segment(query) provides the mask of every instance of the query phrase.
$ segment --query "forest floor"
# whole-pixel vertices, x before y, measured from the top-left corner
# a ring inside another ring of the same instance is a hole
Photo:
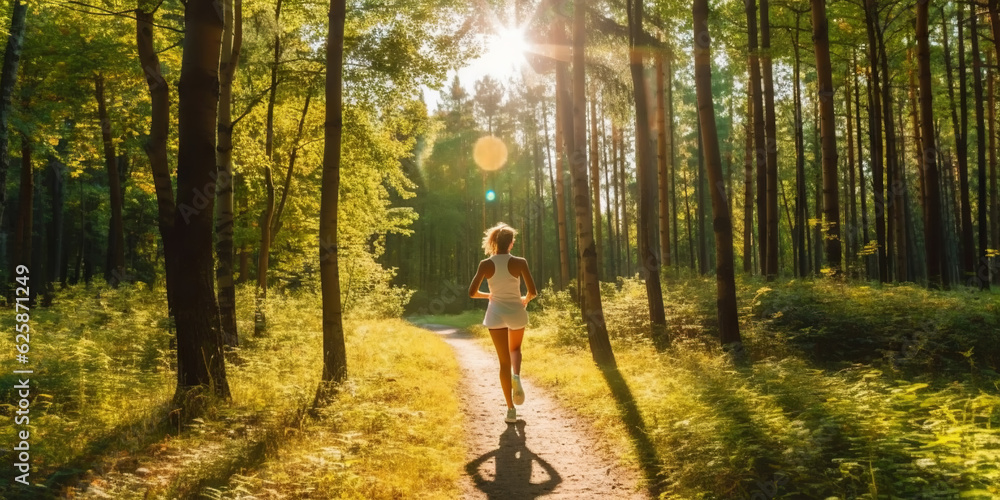
[[[535,498],[543,495],[547,498],[647,498],[640,490],[638,472],[621,465],[615,457],[620,455],[609,444],[596,440],[592,423],[568,409],[551,394],[532,383],[528,376],[522,380],[526,395],[525,405],[519,407],[517,424],[504,423],[506,407],[497,379],[498,363],[495,353],[486,351],[471,334],[459,328],[432,324],[425,327],[438,333],[455,351],[462,375],[459,387],[459,398],[466,423],[467,463],[461,485],[464,498]]]

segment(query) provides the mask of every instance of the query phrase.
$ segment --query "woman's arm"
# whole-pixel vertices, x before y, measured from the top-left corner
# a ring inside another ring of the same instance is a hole
[[[479,265],[477,272],[472,281],[469,288],[469,297],[475,299],[490,299],[490,294],[484,293],[479,290],[480,286],[488,271],[488,267],[492,266],[492,262],[488,260],[482,260]]]
[[[523,266],[521,276],[524,280],[527,288],[527,295],[521,298],[521,303],[525,306],[537,296],[537,292],[536,287],[527,264],[526,260],[523,260]]]

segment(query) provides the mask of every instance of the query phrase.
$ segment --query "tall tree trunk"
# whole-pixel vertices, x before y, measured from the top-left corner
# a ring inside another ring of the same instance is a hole
[[[111,286],[116,287],[125,277],[124,241],[124,229],[122,215],[122,193],[119,172],[116,161],[115,147],[113,142],[111,124],[105,103],[104,82],[103,74],[99,73],[95,76],[95,96],[98,106],[98,117],[101,130],[105,163],[109,183],[110,213],[108,244],[108,264],[105,270],[105,279]]]
[[[2,68],[0,68],[0,222],[8,199],[6,193],[7,175],[10,165],[9,144],[9,121],[12,108],[11,101],[12,93],[18,78],[18,67],[22,51],[28,5],[20,0],[14,0],[11,12],[11,23],[4,56]]]
[[[966,142],[963,136],[963,129],[959,126],[958,109],[955,99],[952,65],[948,41],[948,35],[949,31],[947,21],[948,17],[945,12],[944,6],[941,6],[942,32],[942,41],[946,71],[948,95],[951,113],[950,115],[955,143],[955,155],[959,157],[959,163],[967,156],[959,152],[965,149]],[[958,229],[954,232],[959,235],[958,240],[960,242],[962,233],[961,224],[961,209],[958,205],[958,196],[954,189],[946,186],[941,202],[946,204],[947,209],[954,207],[954,218]],[[950,281],[951,269],[950,257],[942,256],[942,284],[946,289]],[[943,172],[945,179],[942,184],[954,181],[954,170],[955,166],[950,159],[951,155],[949,150],[949,160],[943,163],[946,167]],[[950,240],[952,236],[952,231],[945,231],[945,236]],[[947,255],[952,249],[953,245],[949,244],[945,250]],[[945,201],[949,195],[952,199],[951,204]],[[962,282],[960,273],[956,278],[957,282]],[[946,219],[946,223],[950,225],[951,219]],[[957,15],[961,17],[961,10]],[[956,254],[960,253],[956,247]],[[940,140],[936,143],[941,144]]]
[[[943,280],[941,265],[942,261],[942,245],[941,204],[940,183],[936,159],[936,151],[933,116],[933,93],[932,86],[930,52],[928,37],[928,13],[929,1],[918,1],[916,7],[916,20],[915,29],[917,44],[917,57],[919,69],[921,142],[922,149],[921,168],[924,172],[927,202],[924,218],[928,281],[930,287],[947,286],[947,282]]]
[[[977,205],[978,243],[979,254],[975,272],[974,281],[980,289],[989,289],[990,281],[988,242],[987,208],[988,202],[987,193],[986,134],[982,69],[982,61],[979,48],[979,38],[977,18],[978,16],[973,6],[970,26],[973,63],[972,67],[975,98],[977,137],[977,170],[978,174]]]
[[[597,256],[598,268],[598,278],[599,280],[604,268],[604,260],[605,258],[602,246],[602,239],[603,239],[601,222],[600,181],[598,146],[596,100],[596,91],[593,83],[590,92],[590,173],[592,194],[591,194],[593,206],[594,226],[596,232],[595,241],[595,245]]]
[[[962,275],[960,263],[961,213],[961,207],[959,201],[957,174],[957,160],[952,159],[950,149],[945,169],[947,181],[946,189],[948,201],[948,208],[952,214],[949,223],[949,230],[944,232],[952,238],[949,246],[950,254],[945,264],[947,268],[948,277],[942,280],[951,283],[962,283]],[[941,144],[940,137],[937,143]]]
[[[216,160],[219,173],[216,188],[217,203],[216,208],[216,232],[217,236],[216,251],[217,259],[216,278],[219,286],[218,295],[222,333],[224,345],[234,347],[239,345],[239,340],[236,321],[235,298],[233,226],[234,222],[234,177],[232,157],[233,145],[232,100],[232,87],[233,79],[239,60],[242,44],[242,0],[232,0],[223,0],[224,23],[223,40],[220,62],[220,94],[217,129],[218,141]]]
[[[553,272],[553,277],[554,285],[557,290],[562,290],[565,285],[562,279],[561,268],[560,264],[563,258],[560,245],[562,240],[558,234],[559,204],[557,193],[557,175],[554,169],[553,163],[559,164],[561,160],[558,154],[560,150],[559,141],[560,137],[556,136],[556,150],[557,154],[554,163],[552,158],[546,108],[543,102],[542,111],[543,125],[545,137],[545,141],[546,159],[548,164],[548,168],[550,185],[550,195],[552,198],[553,220],[553,225],[557,230],[556,240],[557,244],[551,246],[556,253],[556,257],[553,261],[560,270],[559,272]]]
[[[698,151],[698,167],[695,174],[695,186],[696,214],[695,223],[697,224],[698,268],[700,275],[708,275],[709,269],[707,251],[707,237],[705,229],[705,218],[706,204],[704,200],[705,182],[703,172],[705,168],[704,146],[700,124],[701,122],[697,123]]]
[[[995,141],[995,110],[994,75],[989,78],[989,93],[990,151],[990,214],[992,249],[1000,248],[1000,199],[998,199],[997,168]],[[1000,64],[1000,0],[988,0],[988,10],[993,41],[996,56],[995,60]],[[994,283],[1000,285],[1000,272],[994,272]],[[992,67],[988,59],[987,66]],[[997,257],[994,257],[994,262],[998,261]]]
[[[573,64],[573,87],[572,100],[566,81],[568,77],[566,63],[557,63],[557,78],[563,80],[561,99],[564,103],[563,127],[566,151],[571,152],[571,169],[577,230],[577,239],[583,261],[579,264],[583,269],[584,283],[580,286],[584,296],[585,309],[581,311],[588,328],[588,338],[593,359],[599,366],[608,369],[617,368],[605,323],[597,272],[596,248],[593,239],[592,217],[587,178],[586,131],[584,127],[585,99],[585,74],[584,61],[585,29],[584,18],[587,5],[586,0],[580,0],[574,7]],[[556,32],[564,32],[560,26]]]
[[[962,282],[967,282],[975,277],[975,251],[971,213],[970,189],[968,176],[968,121],[967,88],[966,55],[964,41],[965,8],[963,4],[958,4],[959,14],[958,18],[959,87],[961,140],[957,146],[958,162],[959,191],[961,202],[961,241],[960,250],[962,255],[961,262]]]
[[[796,180],[794,248],[797,259],[795,265],[797,270],[796,275],[802,277],[808,276],[809,270],[808,253],[806,249],[806,237],[808,233],[808,226],[805,167],[804,137],[801,94],[799,27],[801,15],[796,12],[796,28],[793,34],[794,65],[793,72],[793,90],[795,129],[796,169]]]
[[[547,268],[544,262],[544,249],[546,248],[544,240],[545,229],[543,225],[544,219],[544,201],[542,187],[542,172],[544,159],[541,155],[541,147],[539,139],[539,134],[537,116],[533,112],[533,146],[534,184],[535,190],[534,199],[531,204],[534,221],[535,233],[533,254],[534,264],[542,284],[547,283]]]
[[[822,241],[823,233],[820,224],[814,226],[813,242],[814,246],[813,253],[813,262],[814,272],[819,274],[822,268],[822,255],[824,246]],[[818,99],[813,99],[813,118],[814,129],[812,145],[814,158],[821,158],[820,117]],[[822,169],[816,169],[815,185],[815,220],[823,220],[823,199],[822,195],[823,187]]]
[[[559,241],[559,253],[560,273],[559,288],[564,290],[569,281],[569,246],[566,217],[565,168],[565,157],[564,148],[566,131],[563,125],[565,115],[571,111],[565,109],[565,103],[560,100],[561,92],[569,91],[558,86],[567,85],[565,81],[557,79],[556,98],[556,179],[555,204],[557,212],[557,230]]]
[[[991,248],[996,249],[1000,246],[1000,205],[998,203],[997,168],[996,133],[995,126],[996,121],[995,81],[996,75],[991,73],[990,69],[993,65],[990,51],[987,53],[988,96],[989,148],[990,157],[989,161],[990,175],[990,196],[989,200],[990,212]],[[1000,285],[1000,273],[997,268],[997,256],[992,258],[993,280],[994,284]]]
[[[64,255],[63,257],[65,186],[65,179],[66,167],[56,156],[50,155],[46,172],[46,183],[49,190],[51,215],[47,229],[47,258],[46,273],[44,282],[45,296],[43,300],[46,306],[51,305],[55,282],[61,282],[66,278],[63,272]],[[61,155],[66,152],[68,141],[62,137],[55,148]]]
[[[272,174],[272,165],[276,164],[273,147],[274,127],[274,111],[278,81],[278,68],[281,56],[280,19],[282,0],[277,0],[274,13],[275,31],[273,42],[273,57],[271,64],[270,84],[266,122],[265,155],[265,176],[266,204],[259,221],[261,232],[261,239],[258,257],[257,282],[257,295],[255,303],[255,335],[261,335],[266,331],[267,325],[266,313],[267,279],[269,268],[269,256],[272,239],[271,234],[275,203],[274,186]]]
[[[604,197],[606,201],[605,218],[607,236],[606,241],[607,257],[605,261],[605,275],[612,281],[616,281],[615,264],[615,246],[612,219],[613,210],[611,192],[611,178],[610,174],[612,163],[609,163],[608,149],[613,149],[613,138],[610,147],[607,129],[606,109],[607,107],[606,101],[602,100],[601,111],[601,128],[602,150],[602,158],[604,182]]]
[[[796,232],[792,217],[790,208],[789,207],[788,199],[784,183],[779,183],[783,205],[786,216],[786,222],[794,238]],[[798,257],[793,244],[793,259]],[[797,261],[793,260],[793,269]],[[795,275],[798,276],[797,272]]]
[[[170,107],[169,86],[162,74],[159,58],[154,48],[153,37],[154,13],[140,8],[135,11],[136,21],[137,49],[139,60],[145,75],[151,101],[150,130],[144,148],[150,164],[157,201],[157,221],[163,248],[168,316],[173,316],[175,311],[174,301],[172,295],[176,287],[174,283],[178,264],[174,259],[177,255],[173,238],[176,207],[168,159],[167,144],[170,122],[169,115]],[[183,371],[179,365],[178,372]]]
[[[913,159],[917,167],[917,179],[918,187],[917,192],[920,197],[921,221],[928,217],[925,212],[927,205],[926,187],[927,181],[924,177],[924,170],[921,166],[920,159],[923,152],[920,142],[920,115],[917,111],[917,73],[914,66],[913,56],[916,51],[912,45],[906,53],[909,64],[909,76],[910,128],[913,132]],[[916,227],[906,227],[912,236],[910,240],[914,244],[910,247],[914,249],[912,257],[908,261],[912,269],[911,280],[922,279],[924,272],[923,267],[926,262],[920,262],[917,258],[919,250],[917,248]]]
[[[289,155],[289,164],[286,173],[281,196],[274,214],[272,221],[272,226],[270,232],[271,244],[273,244],[276,236],[282,227],[281,219],[287,198],[290,191],[292,176],[303,136],[304,126],[310,105],[311,99],[311,92],[307,92],[291,151]]]
[[[658,52],[656,59],[656,81],[657,89],[655,94],[657,99],[656,111],[658,132],[657,151],[657,169],[659,212],[659,233],[660,257],[662,265],[670,267],[671,263],[670,230],[670,222],[671,214],[668,208],[668,191],[669,187],[668,168],[668,139],[671,135],[667,128],[665,104],[666,94],[664,82],[664,59],[669,56]],[[673,143],[669,147],[673,149]]]
[[[176,279],[167,281],[177,287],[174,294],[178,360],[178,385],[176,398],[181,401],[188,388],[207,386],[220,397],[228,398],[230,393],[224,364],[219,313],[214,287],[213,228],[214,189],[205,189],[213,185],[215,174],[215,132],[219,94],[218,70],[223,24],[213,2],[206,0],[190,0],[185,7],[185,32],[179,85],[178,126],[177,211],[174,223],[174,240],[185,244],[173,247],[177,254],[174,261],[185,265],[175,267]]]
[[[629,205],[628,196],[628,184],[625,167],[625,151],[624,130],[619,128],[619,169],[620,187],[622,194],[621,212],[622,230],[623,234],[622,241],[623,250],[625,257],[625,261],[624,276],[633,277],[629,230],[630,228],[628,212]]]
[[[829,33],[825,0],[811,0],[812,12],[813,36],[817,68],[818,88],[821,122],[823,185],[823,203],[826,232],[824,240],[827,265],[831,267],[833,276],[841,275],[841,252],[839,191],[837,173],[837,155],[834,104],[834,94],[829,46]]]
[[[713,225],[716,235],[717,274],[716,272],[718,318],[721,343],[737,356],[742,357],[742,346],[737,309],[733,257],[733,242],[731,217],[723,190],[710,189],[713,209]],[[722,185],[723,181],[712,94],[710,56],[710,37],[708,31],[708,0],[694,0],[693,8],[695,53],[695,79],[701,135],[705,146],[703,150],[708,174],[711,185]]]
[[[879,52],[879,62],[885,84],[881,87],[886,149],[886,178],[888,189],[886,207],[888,211],[887,247],[887,260],[891,263],[895,280],[906,281],[907,257],[905,213],[905,196],[906,188],[897,146],[896,124],[894,120],[891,76],[889,69],[882,28],[878,27],[876,34]]]
[[[696,268],[696,254],[694,246],[695,240],[692,232],[692,228],[694,217],[691,212],[690,203],[690,196],[687,189],[684,190],[685,214],[685,219],[688,239],[689,261],[689,267],[693,272]],[[690,175],[686,173],[685,176],[686,186],[690,181]]]
[[[678,212],[677,203],[676,175],[677,167],[677,129],[674,122],[674,111],[672,85],[673,79],[672,58],[666,58],[666,79],[665,83],[666,91],[667,115],[666,119],[669,124],[671,148],[669,154],[670,181],[669,188],[671,203],[670,212],[672,216],[672,243],[671,247],[672,251],[671,260],[676,269],[680,269],[677,265],[679,258],[679,242],[678,229],[679,223],[677,217]]]
[[[611,211],[614,217],[614,240],[608,245],[614,249],[615,257],[613,265],[613,272],[616,277],[621,275],[621,268],[622,258],[620,242],[621,240],[621,223],[620,210],[621,204],[619,176],[618,172],[619,140],[617,127],[612,120],[611,142],[612,144],[612,153],[611,162],[608,166],[612,174],[612,184],[614,187],[614,204]],[[609,238],[612,236],[609,230]]]
[[[762,71],[765,120],[764,124],[765,134],[766,160],[766,213],[767,235],[766,239],[767,251],[766,269],[763,273],[768,281],[772,280],[778,276],[778,225],[780,216],[778,205],[777,182],[778,184],[776,125],[774,98],[774,88],[772,72],[772,61],[770,43],[769,0],[760,0],[761,57],[760,62]],[[762,266],[766,263],[762,261]]]
[[[24,265],[30,269],[33,264],[32,253],[33,230],[34,178],[32,168],[32,144],[29,138],[21,133],[21,153],[20,180],[18,202],[18,212],[15,225],[13,257],[11,261],[11,276],[22,274],[14,271],[18,265]],[[31,292],[29,301],[34,302],[35,293]],[[28,287],[30,291],[38,287]]]
[[[846,114],[845,128],[847,133],[848,149],[848,161],[847,165],[848,175],[847,183],[848,195],[848,208],[846,217],[849,221],[848,231],[845,236],[847,241],[847,252],[845,264],[848,270],[848,278],[852,272],[858,251],[857,230],[856,194],[855,173],[855,150],[853,129],[852,94],[852,79],[847,77],[845,86],[846,90],[845,96]],[[855,112],[860,113],[860,109],[854,109]],[[861,137],[859,135],[858,140],[860,146]],[[859,150],[858,159],[862,158]],[[852,74],[854,69],[852,66]]]
[[[858,66],[855,49],[852,53],[852,66],[854,69],[853,75],[855,107],[856,111],[855,118],[855,124],[858,140],[858,162],[857,169],[858,175],[857,184],[860,188],[861,232],[860,242],[862,247],[868,246],[869,238],[869,228],[867,206],[867,190],[864,169],[864,162],[859,159],[866,157],[864,153],[864,146],[861,122],[860,87],[858,79]],[[870,275],[870,270],[869,266],[870,258],[866,255],[864,261],[864,271],[859,270],[859,274],[867,279]],[[870,88],[870,82],[866,85]]]
[[[88,205],[88,198],[84,195],[83,182],[80,177],[80,200],[81,210],[80,216],[81,234],[79,256],[80,256],[77,264],[77,282],[79,282],[79,276],[82,267],[83,280],[88,286],[91,282],[93,270],[92,246],[93,248],[92,237],[93,230],[91,218],[85,210]],[[19,251],[19,246],[15,244],[15,251]],[[16,239],[18,232],[15,232]],[[180,364],[177,369],[180,370]]]
[[[745,122],[744,186],[743,253],[743,272],[748,275],[752,273],[753,232],[752,228],[753,222],[753,125],[753,97],[748,93],[747,105],[748,110]]]
[[[922,220],[927,217],[926,210],[927,201],[926,198],[926,180],[921,158],[923,152],[921,139],[917,92],[917,72],[913,60],[915,51],[913,47],[908,51],[909,71],[909,93],[908,97],[910,106],[910,119],[914,142],[914,160],[917,165],[918,179],[918,185],[919,200],[922,212]],[[917,259],[911,259],[912,262]]]
[[[868,38],[868,44],[871,90],[869,105],[872,171],[873,185],[873,194],[876,216],[876,228],[878,276],[880,282],[889,282],[888,274],[886,236],[886,205],[884,183],[883,142],[882,144],[881,84],[878,69],[878,46],[876,41],[877,23],[877,0],[865,0],[865,13]]]
[[[644,50],[639,41],[642,35],[643,0],[629,0],[631,7],[629,19],[630,23],[630,68],[633,86],[633,93],[636,116],[636,130],[637,176],[639,191],[639,206],[637,221],[638,247],[641,277],[645,280],[650,319],[654,328],[665,326],[665,316],[659,272],[660,268],[659,261],[655,253],[656,243],[657,206],[656,195],[656,172],[652,157],[648,110],[646,81],[644,77]]]
[[[757,223],[757,239],[760,270],[761,275],[766,275],[766,266],[768,245],[767,240],[767,163],[767,150],[765,142],[764,105],[762,91],[760,55],[758,49],[757,18],[757,9],[756,0],[746,0],[745,5],[747,20],[749,64],[750,68],[750,86],[753,98],[753,113],[754,139],[756,163],[756,201]]]
[[[329,29],[326,48],[327,74],[325,93],[326,106],[325,137],[319,232],[321,286],[323,301],[323,364],[322,381],[317,394],[317,403],[326,400],[332,389],[345,380],[347,375],[345,338],[343,326],[339,272],[338,205],[340,178],[343,121],[342,102],[344,35],[346,0],[331,0],[329,15]]]

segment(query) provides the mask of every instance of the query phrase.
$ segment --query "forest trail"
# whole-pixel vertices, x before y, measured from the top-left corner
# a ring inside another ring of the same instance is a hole
[[[615,453],[608,444],[596,441],[588,423],[560,406],[555,398],[530,382],[530,353],[524,363],[526,378],[522,379],[526,397],[524,406],[518,406],[518,423],[510,424],[504,423],[505,405],[497,378],[498,362],[494,352],[488,352],[478,345],[470,334],[460,329],[438,325],[423,325],[428,329],[437,333],[454,348],[463,375],[459,397],[467,420],[466,429],[468,444],[466,474],[462,480],[463,499],[531,499],[540,497],[574,499],[643,499],[647,498],[637,487],[639,473],[619,466],[614,458]]]

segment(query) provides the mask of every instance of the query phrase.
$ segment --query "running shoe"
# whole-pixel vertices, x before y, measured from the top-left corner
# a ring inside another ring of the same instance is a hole
[[[512,377],[512,397],[514,405],[522,405],[524,402],[525,396],[523,388],[520,380],[519,375],[515,374]]]
[[[506,415],[505,422],[510,423],[516,423],[517,421],[516,409],[514,408],[509,408]]]

